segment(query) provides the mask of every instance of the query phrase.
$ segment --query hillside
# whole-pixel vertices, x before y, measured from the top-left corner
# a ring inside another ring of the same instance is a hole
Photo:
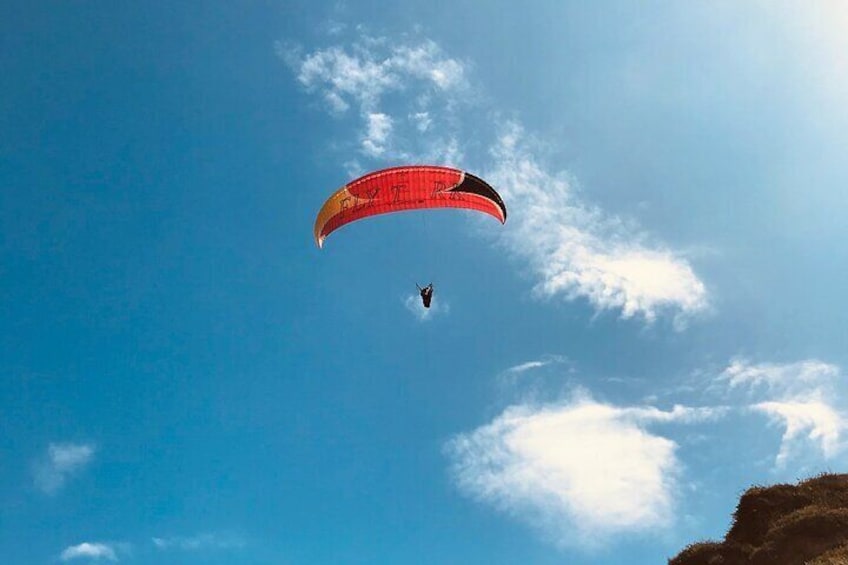
[[[766,487],[752,487],[742,495],[733,516],[733,524],[722,542],[706,541],[693,543],[669,561],[669,565],[732,565],[737,564],[766,565],[848,565],[848,474],[824,474],[793,485],[783,484]]]

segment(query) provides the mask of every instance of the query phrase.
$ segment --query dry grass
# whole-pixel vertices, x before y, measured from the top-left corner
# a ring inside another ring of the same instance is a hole
[[[848,565],[848,474],[822,474],[794,485],[782,484],[769,487],[757,486],[751,488],[742,495],[733,517],[733,524],[722,542],[706,541],[692,544],[675,557],[669,560],[669,565],[775,565]]]
[[[729,544],[712,541],[704,541],[691,544],[673,559],[669,560],[669,565],[726,565],[736,563],[746,563],[753,548],[745,545]]]
[[[848,542],[836,548],[830,550],[816,558],[808,562],[807,565],[848,565]]]

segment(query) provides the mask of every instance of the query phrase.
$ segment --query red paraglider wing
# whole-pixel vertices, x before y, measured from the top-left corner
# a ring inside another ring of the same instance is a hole
[[[460,170],[446,167],[424,165],[390,168],[370,173],[349,183],[332,195],[320,209],[313,229],[316,242],[321,248],[325,237],[343,225],[370,216],[407,210],[441,208],[459,208],[479,211],[493,216],[503,224],[506,220],[506,207],[497,192],[482,179]]]

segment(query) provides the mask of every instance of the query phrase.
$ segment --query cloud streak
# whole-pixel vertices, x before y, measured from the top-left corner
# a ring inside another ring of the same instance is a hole
[[[684,258],[662,246],[650,246],[643,242],[647,236],[627,226],[621,220],[589,207],[578,199],[566,175],[553,175],[544,169],[524,142],[524,131],[518,124],[509,123],[491,152],[496,166],[486,174],[510,204],[512,222],[504,231],[502,242],[513,255],[527,262],[539,278],[536,291],[545,297],[562,296],[567,299],[586,298],[597,310],[620,310],[624,319],[639,315],[652,323],[660,312],[668,309],[677,315],[676,321],[682,325],[687,317],[705,310],[708,305],[706,288]]]
[[[237,549],[245,547],[246,543],[242,538],[238,536],[216,533],[206,533],[188,537],[178,536],[164,538],[154,537],[151,541],[156,548],[163,551],[173,550],[188,551],[222,550]]]
[[[525,362],[508,368],[504,372],[508,374],[516,375],[555,364],[567,362],[567,358],[559,355],[546,355],[539,359]]]
[[[34,465],[34,482],[37,488],[46,494],[53,494],[61,490],[69,479],[83,471],[89,464],[95,455],[95,447],[90,444],[58,443],[50,443],[46,455]]]
[[[650,242],[643,232],[580,201],[566,175],[548,172],[530,148],[520,124],[491,118],[495,113],[469,124],[486,103],[475,98],[476,112],[457,111],[470,108],[469,100],[474,98],[466,64],[448,55],[432,40],[400,41],[361,36],[347,47],[329,47],[302,56],[295,49],[277,48],[294,72],[298,81],[307,91],[320,94],[332,114],[342,115],[355,106],[360,116],[358,157],[384,163],[401,160],[438,163],[480,170],[503,195],[510,209],[510,220],[499,243],[535,274],[537,296],[587,300],[597,311],[617,310],[623,318],[640,317],[650,324],[663,312],[670,312],[678,328],[684,327],[687,320],[708,308],[707,289],[685,257],[663,245]],[[462,149],[486,138],[497,140],[475,168]],[[344,163],[351,174],[364,170],[357,157]]]
[[[540,368],[545,366],[549,364],[549,362],[539,361],[530,361],[509,368],[506,372],[514,374],[524,373],[533,369]]]
[[[839,376],[840,372],[837,366],[816,360],[807,360],[799,362],[782,364],[770,363],[763,363],[755,364],[743,358],[732,359],[730,365],[720,374],[720,379],[728,384],[732,388],[765,389],[770,393],[776,393],[782,395],[802,394],[806,391],[818,389],[825,385],[830,383]]]

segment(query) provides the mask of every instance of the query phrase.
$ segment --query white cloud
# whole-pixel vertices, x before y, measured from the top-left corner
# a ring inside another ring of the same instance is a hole
[[[349,105],[337,92],[331,91],[325,93],[325,99],[333,112],[336,113],[344,113],[349,107]]]
[[[60,443],[50,443],[46,455],[34,465],[34,483],[43,493],[52,494],[61,489],[69,478],[81,472],[91,461],[95,453],[95,446],[88,444]]]
[[[750,405],[751,409],[766,415],[774,422],[784,427],[780,448],[775,460],[776,468],[784,468],[791,458],[803,459],[808,453],[805,449],[809,444],[816,449],[824,459],[831,459],[843,451],[845,445],[844,434],[848,426],[848,418],[839,406],[844,404],[844,396],[836,382],[842,378],[839,367],[815,359],[783,364],[769,363],[754,364],[743,358],[737,358],[718,376],[718,383],[728,384],[730,389],[744,388],[761,400]]]
[[[428,40],[414,47],[403,46],[398,49],[394,58],[394,66],[404,69],[414,76],[430,81],[439,89],[444,91],[463,87],[465,82],[464,77],[464,66],[457,60],[450,58],[444,58],[441,50],[435,42]]]
[[[380,157],[385,151],[386,147],[386,143],[392,131],[392,120],[388,115],[381,113],[369,113],[367,116],[367,127],[365,135],[362,142],[362,150],[367,156],[374,157]]]
[[[301,84],[311,89],[323,86],[325,97],[329,96],[336,100],[341,100],[347,106],[346,98],[352,98],[367,109],[376,105],[384,91],[397,87],[397,78],[387,64],[373,61],[369,56],[352,55],[338,48],[331,48],[313,53],[298,62],[298,79]]]
[[[365,112],[375,109],[385,94],[405,88],[410,79],[420,81],[424,87],[438,91],[449,91],[465,88],[464,65],[457,60],[445,57],[436,43],[427,40],[414,44],[403,44],[391,46],[384,38],[373,38],[364,36],[349,49],[335,47],[319,50],[302,57],[293,49],[287,49],[278,43],[276,47],[278,54],[294,68],[299,82],[308,89],[322,91],[325,97],[332,100],[333,109],[344,111],[338,101],[347,105],[349,100],[355,101]]]
[[[513,366],[504,371],[511,374],[520,374],[535,369],[558,363],[562,363],[567,360],[565,357],[557,355],[547,355],[540,359],[530,361]]]
[[[159,550],[176,550],[189,551],[239,549],[247,544],[241,537],[228,534],[214,533],[206,533],[197,535],[186,537],[179,536],[164,538],[155,537],[151,539],[153,543]]]
[[[672,524],[680,465],[675,454],[677,446],[674,441],[648,431],[646,425],[662,422],[692,422],[715,417],[720,413],[711,409],[695,409],[677,406],[671,412],[649,407],[620,408],[581,398],[567,404],[539,407],[520,405],[510,407],[489,424],[454,438],[447,444],[447,451],[453,461],[452,469],[459,488],[466,493],[536,527],[557,545],[597,546],[620,534],[657,531]]]
[[[346,161],[343,165],[347,174],[349,178],[356,178],[365,174],[366,172],[361,163],[355,159],[351,159],[353,160]]]
[[[670,423],[674,422],[690,424],[718,419],[727,414],[729,408],[725,406],[697,407],[689,407],[681,405],[674,405],[670,411],[664,411],[652,406],[624,408],[620,409],[623,415],[636,421],[646,424],[653,423]]]
[[[326,33],[330,35],[339,35],[346,30],[348,26],[346,23],[333,20],[331,20],[326,23]]]
[[[568,177],[547,173],[523,143],[521,126],[509,124],[492,152],[496,165],[486,176],[499,190],[510,208],[510,219],[504,231],[503,242],[512,254],[528,262],[540,280],[535,289],[544,296],[562,295],[569,299],[583,297],[600,310],[620,309],[624,318],[640,315],[650,323],[663,310],[674,311],[680,324],[690,315],[705,310],[708,306],[706,289],[685,259],[661,246],[650,246],[642,242],[644,235],[620,221],[582,203],[575,194]]]
[[[732,360],[730,364],[722,373],[720,378],[728,383],[731,388],[741,387],[758,388],[765,387],[768,391],[783,394],[792,392],[801,393],[806,390],[817,389],[823,385],[830,383],[833,379],[839,376],[839,367],[816,360],[807,360],[799,362],[783,364],[767,363],[753,364],[743,358],[737,358]]]
[[[521,373],[537,368],[543,367],[550,363],[540,361],[530,361],[509,368],[506,372],[515,373]]]
[[[64,562],[81,558],[86,558],[90,560],[99,560],[118,561],[117,553],[114,547],[108,544],[102,543],[93,543],[85,542],[78,545],[67,547],[60,555],[60,559]]]
[[[842,448],[841,436],[846,428],[846,419],[827,403],[819,401],[808,401],[804,402],[794,401],[786,402],[771,401],[754,404],[753,408],[766,414],[785,428],[779,453],[776,458],[777,468],[783,468],[792,454],[802,450],[804,439],[808,440],[819,447],[823,456],[827,459],[834,457]]]
[[[432,123],[429,113],[425,111],[426,112],[418,112],[411,115],[410,118],[414,123],[418,131],[422,133],[426,132],[430,127]]]
[[[529,265],[537,280],[536,290],[541,297],[585,298],[598,310],[619,310],[624,318],[640,316],[650,324],[662,312],[669,312],[680,329],[691,316],[708,308],[707,290],[684,256],[664,246],[646,243],[647,236],[614,216],[607,215],[580,202],[566,176],[547,172],[530,150],[520,126],[514,123],[506,124],[499,139],[493,130],[491,117],[470,124],[468,100],[475,96],[468,84],[466,64],[448,56],[431,40],[397,42],[364,36],[345,50],[336,46],[304,55],[277,46],[280,54],[296,72],[298,81],[309,91],[317,91],[326,99],[332,112],[339,115],[355,104],[360,114],[359,151],[365,157],[383,162],[409,161],[438,163],[487,172],[483,175],[502,193],[510,211],[502,242],[515,258]],[[499,140],[491,149],[491,165],[474,168],[468,162],[462,148],[476,145],[487,136]],[[349,171],[360,171],[361,164],[348,161],[345,165]],[[403,93],[389,100],[389,93]]]
[[[354,105],[360,116],[360,151],[368,158],[386,160],[415,160],[457,165],[462,157],[453,127],[433,128],[436,120],[445,125],[454,121],[454,108],[460,95],[468,90],[465,67],[462,62],[446,56],[435,42],[428,40],[392,42],[384,38],[362,36],[347,48],[335,47],[323,49],[304,55],[295,49],[276,44],[277,53],[294,71],[300,84],[309,91],[318,93],[325,101],[332,115],[341,116]],[[403,127],[397,136],[390,136],[396,124]]]

